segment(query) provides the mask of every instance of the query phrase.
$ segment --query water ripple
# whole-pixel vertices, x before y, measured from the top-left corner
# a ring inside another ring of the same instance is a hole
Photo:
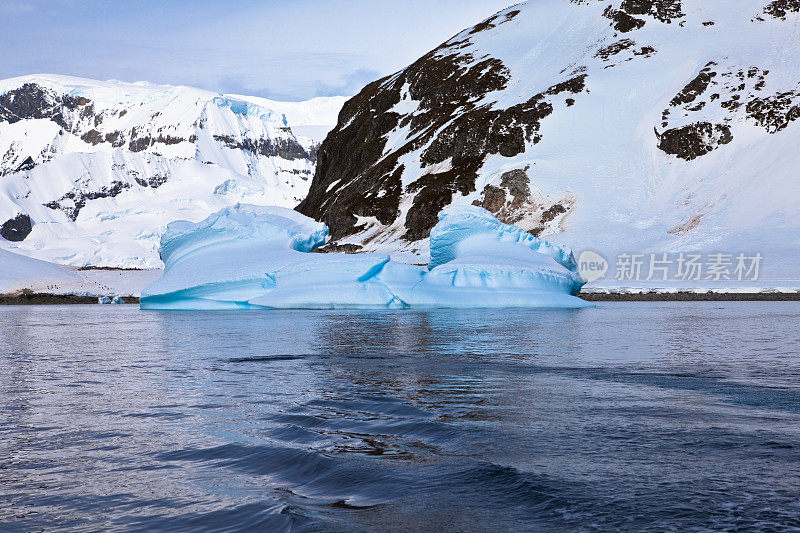
[[[0,307],[0,521],[2,530],[133,531],[403,531],[640,530],[644,531],[785,530],[800,528],[800,352],[800,306],[795,303],[685,303],[608,304],[580,312],[513,311],[181,313],[144,313],[131,306]]]

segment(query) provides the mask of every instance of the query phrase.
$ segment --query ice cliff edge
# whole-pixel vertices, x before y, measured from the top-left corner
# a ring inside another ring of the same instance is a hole
[[[159,251],[166,266],[164,276],[144,290],[141,299],[142,309],[403,308],[541,307],[578,308],[590,305],[575,297],[584,283],[570,251],[537,238],[513,226],[501,223],[485,209],[474,206],[455,206],[442,211],[430,237],[431,261],[427,268],[395,261],[382,254],[309,253],[325,243],[329,229],[323,224],[290,209],[238,204],[221,210],[199,223],[180,221],[171,223],[162,237]]]

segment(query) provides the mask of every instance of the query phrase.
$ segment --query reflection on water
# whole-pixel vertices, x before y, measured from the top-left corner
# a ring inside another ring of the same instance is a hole
[[[142,312],[131,306],[0,307],[0,521],[3,530],[64,529],[186,530],[207,529],[393,530],[670,529],[781,529],[800,526],[797,488],[800,484],[800,305],[793,303],[729,303],[610,304],[583,311],[474,311],[378,312],[336,311],[224,312]]]

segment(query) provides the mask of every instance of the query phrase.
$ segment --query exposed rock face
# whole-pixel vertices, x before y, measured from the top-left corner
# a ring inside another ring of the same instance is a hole
[[[645,46],[637,47],[636,43],[630,39],[622,39],[607,46],[600,48],[594,56],[601,59],[607,63],[604,67],[606,69],[613,68],[626,62],[633,60],[639,56],[649,57],[658,52],[651,46]]]
[[[641,19],[632,16],[623,10],[615,9],[614,10],[610,5],[603,14],[607,18],[612,21],[613,28],[622,33],[626,33],[641,28],[645,25],[645,21]]]
[[[664,23],[670,23],[674,20],[684,17],[680,0],[624,0],[616,10],[610,5],[602,14],[612,22],[613,28],[622,33],[627,33],[644,27],[647,21],[640,16],[651,17]]]
[[[21,172],[25,171],[30,170],[35,167],[35,163],[32,157],[28,156],[13,172]]]
[[[626,252],[643,243],[710,243],[699,235],[709,227],[727,228],[725,235],[736,235],[735,221],[748,219],[730,213],[763,194],[765,184],[782,174],[769,175],[766,154],[786,154],[789,132],[796,132],[800,110],[800,53],[786,43],[799,42],[792,1],[771,3],[754,1],[736,11],[698,0],[550,0],[527,2],[501,12],[460,33],[399,72],[368,85],[343,107],[338,124],[318,150],[318,164],[308,197],[297,207],[302,213],[329,224],[334,245],[358,246],[358,250],[400,249],[425,254],[424,241],[440,210],[453,203],[476,204],[538,236],[571,239],[589,248],[596,234],[606,235],[605,243],[629,242],[629,235],[641,236]],[[796,208],[785,202],[780,209],[786,214]]]
[[[398,161],[404,156],[418,150],[424,173],[405,187],[405,192],[413,194],[413,200],[406,214],[404,238],[411,242],[426,238],[437,220],[438,211],[451,203],[454,194],[466,195],[475,191],[475,181],[486,157],[493,154],[511,157],[524,152],[527,144],[539,142],[541,121],[553,112],[552,97],[564,94],[576,94],[584,91],[586,75],[578,74],[551,86],[516,105],[501,109],[476,103],[485,93],[504,90],[510,77],[503,63],[496,59],[482,59],[462,51],[473,35],[498,27],[513,20],[520,11],[513,9],[498,14],[424,56],[404,71],[371,84],[346,104],[340,115],[340,125],[330,134],[318,152],[318,169],[309,195],[298,207],[299,211],[322,220],[330,226],[334,240],[359,231],[358,217],[374,217],[382,224],[391,224],[399,216],[404,165]],[[384,156],[388,134],[399,126],[408,129],[408,142]],[[403,115],[392,110],[406,102],[416,104],[417,112]]]
[[[49,119],[66,129],[71,128],[70,112],[85,106],[90,103],[87,99],[80,97],[74,97],[70,95],[62,95],[33,83],[26,83],[22,87],[12,90],[0,95],[0,121],[12,123],[27,119]]]
[[[344,106],[338,126],[320,147],[316,174],[308,197],[298,206],[297,210],[328,223],[334,239],[340,239],[364,229],[361,220],[374,217],[380,224],[391,225],[403,217],[402,238],[411,242],[425,239],[436,222],[438,212],[453,201],[454,197],[479,193],[482,197],[475,204],[487,206],[503,220],[522,219],[520,209],[525,205],[528,215],[537,210],[528,199],[512,193],[507,198],[502,186],[490,185],[480,191],[475,190],[479,173],[488,155],[515,157],[541,140],[541,123],[554,112],[554,101],[571,108],[576,99],[565,96],[585,93],[587,75],[575,67],[558,81],[512,106],[502,107],[477,103],[487,94],[506,89],[511,76],[507,67],[497,58],[484,57],[467,50],[476,36],[488,31],[501,31],[504,24],[512,23],[521,10],[509,8],[468,30],[427,54],[403,71],[369,85]],[[596,55],[605,59],[635,45],[634,41],[624,41],[598,50]],[[413,179],[408,178],[403,158],[417,153],[422,172]],[[395,146],[387,146],[388,136],[399,129],[403,130],[405,141]],[[400,204],[404,197],[410,199],[409,205],[402,211]],[[415,110],[403,114],[397,110],[406,106]],[[632,8],[636,12],[641,6],[635,2]]]
[[[290,160],[299,159],[311,159],[312,157],[297,141],[291,138],[283,139],[259,139],[255,140],[249,139],[237,140],[230,136],[222,135],[214,135],[214,139],[230,148],[247,151],[265,156],[275,156]]]
[[[760,98],[754,98],[747,103],[746,108],[747,114],[751,118],[759,125],[763,127],[770,133],[776,133],[788,127],[791,122],[800,119],[800,91],[789,91],[766,97]]]
[[[789,13],[800,13],[800,0],[774,0],[764,8],[764,13],[775,18],[785,19]]]
[[[711,67],[717,63],[711,62],[670,101],[670,105],[674,107],[683,104],[692,103],[707,90],[712,80],[718,73],[711,71]]]
[[[24,214],[18,214],[17,216],[4,222],[0,227],[0,236],[9,241],[18,242],[23,240],[29,235],[32,230],[32,222],[29,216]]]
[[[547,96],[565,93],[578,93],[583,90],[585,74],[548,88],[544,93],[536,94],[524,103],[499,111],[478,108],[458,116],[432,139],[429,146],[422,152],[421,161],[425,167],[434,167],[448,162],[452,169],[426,174],[408,186],[407,191],[417,194],[405,220],[406,239],[414,241],[426,238],[437,221],[438,212],[452,201],[452,195],[442,194],[443,190],[466,195],[474,191],[478,173],[486,156],[496,154],[506,157],[512,157],[525,151],[526,143],[537,144],[541,138],[539,132],[541,121],[553,113],[553,105],[546,100]]]
[[[331,227],[335,238],[352,232],[356,224],[356,216],[375,217],[383,224],[390,224],[398,214],[403,166],[397,164],[400,157],[426,144],[430,144],[422,156],[428,166],[452,156],[462,168],[455,172],[444,170],[421,177],[413,187],[418,193],[408,224],[413,235],[423,238],[436,221],[436,213],[450,201],[440,194],[441,189],[468,191],[474,187],[474,174],[478,160],[469,154],[475,143],[493,142],[495,150],[510,153],[521,149],[524,132],[517,126],[515,137],[489,140],[486,129],[499,119],[498,114],[485,108],[476,109],[474,102],[487,91],[503,89],[507,80],[507,73],[499,61],[475,61],[474,56],[458,54],[458,44],[444,46],[429,53],[400,74],[370,84],[345,105],[340,115],[340,126],[331,132],[318,151],[316,181],[323,176],[297,209],[305,213],[320,212],[322,220]],[[405,117],[404,124],[416,138],[374,166],[368,166],[380,159],[386,144],[386,135],[397,126],[401,115],[391,110],[402,100],[419,100],[421,113]],[[320,188],[333,187],[339,200],[327,210],[322,207],[328,193]],[[438,137],[436,130],[446,124],[457,110],[465,112]],[[514,18],[509,12],[500,22],[494,21],[472,32],[482,31]],[[532,101],[527,113],[547,112]],[[459,153],[450,154],[457,144]],[[477,126],[483,131],[469,131]],[[357,182],[344,183],[356,177]]]
[[[77,218],[81,209],[85,206],[87,201],[103,198],[112,198],[118,195],[126,189],[132,186],[128,183],[116,181],[109,186],[103,187],[96,191],[85,191],[77,189],[68,192],[59,199],[46,204],[48,208],[61,210],[74,222]]]
[[[168,176],[164,174],[157,174],[146,177],[148,178],[135,177],[135,182],[144,187],[149,187],[154,189],[159,187],[164,184],[168,180]]]
[[[102,134],[96,129],[92,129],[80,136],[83,141],[93,145],[97,145],[103,142],[104,138]],[[117,135],[119,135],[119,132],[113,132]]]
[[[706,122],[701,122],[665,131],[660,137],[658,147],[666,153],[675,155],[685,160],[689,161],[706,154],[722,145],[730,143],[733,139],[729,127],[725,125],[713,124]]]
[[[690,161],[733,141],[731,125],[748,119],[773,134],[785,129],[789,124],[800,117],[800,91],[785,91],[772,95],[763,95],[771,71],[754,66],[746,68],[720,68],[716,61],[711,61],[669,102],[670,106],[663,111],[661,127],[667,129],[661,133],[656,129],[659,148],[665,152]],[[722,124],[711,124],[706,119],[672,128],[674,116],[681,119],[707,116],[711,112],[722,118]]]
[[[683,17],[682,4],[682,0],[624,0],[621,5],[620,9],[631,15],[645,15],[650,16],[664,23],[670,23]]]
[[[635,46],[635,42],[630,39],[623,39],[602,48],[594,56],[607,60],[623,51]]]
[[[521,223],[526,226],[531,234],[539,236],[558,223],[569,211],[572,203],[568,198],[556,202],[538,201],[532,197],[528,174],[529,166],[524,169],[515,169],[502,174],[498,186],[487,184],[484,188],[479,199],[473,201],[473,205],[478,205],[494,213],[498,219],[505,223],[517,225]]]

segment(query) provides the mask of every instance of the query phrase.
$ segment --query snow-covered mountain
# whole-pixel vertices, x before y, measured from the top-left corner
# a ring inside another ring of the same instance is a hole
[[[315,155],[317,149],[329,132],[336,124],[339,112],[348,98],[343,96],[319,97],[300,102],[282,102],[255,96],[241,95],[231,95],[231,96],[277,112],[283,115],[290,126],[297,140],[310,154]]]
[[[319,149],[317,168],[308,196],[297,210],[328,225],[337,244],[365,250],[410,250],[426,255],[426,239],[441,209],[451,204],[481,204],[500,219],[577,250],[596,250],[610,260],[620,253],[712,252],[764,254],[764,275],[798,279],[800,264],[800,1],[786,0],[531,0],[500,12],[457,35],[400,72],[370,84],[344,105],[339,122]]]
[[[306,102],[286,103],[251,97],[228,96],[192,88],[111,81],[107,82],[51,75],[36,75],[0,80],[0,248],[58,263],[79,266],[159,267],[161,263],[156,252],[158,239],[166,224],[176,219],[201,220],[219,209],[241,201],[262,205],[294,206],[306,195],[313,172],[317,145],[334,124],[343,98],[319,98]]]

